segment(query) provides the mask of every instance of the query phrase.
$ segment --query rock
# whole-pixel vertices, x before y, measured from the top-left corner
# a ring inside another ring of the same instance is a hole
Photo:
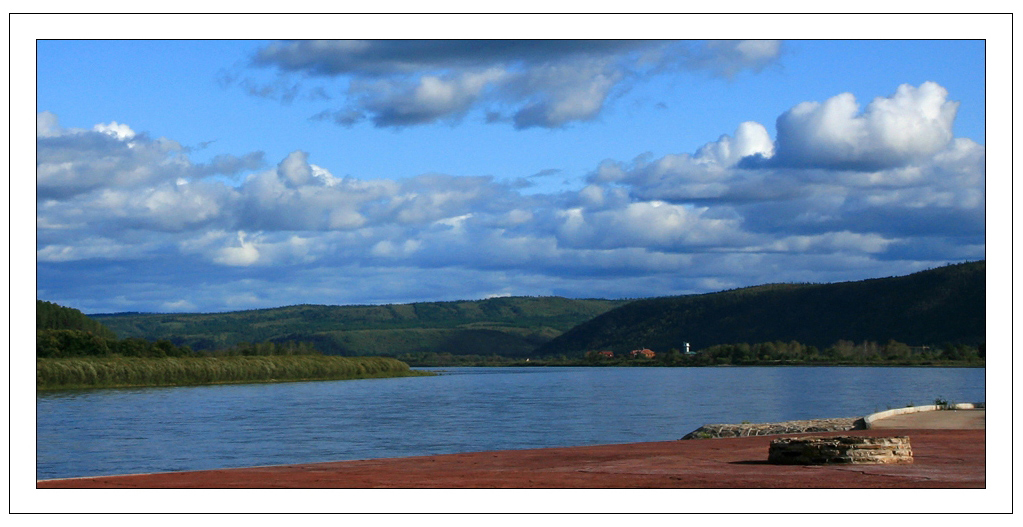
[[[774,423],[712,424],[705,425],[682,437],[681,440],[698,439],[776,435],[783,434],[814,433],[865,429],[865,424],[862,418],[832,418],[828,419],[801,420]]]

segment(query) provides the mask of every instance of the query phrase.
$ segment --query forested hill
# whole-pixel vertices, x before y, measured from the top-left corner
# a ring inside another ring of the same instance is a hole
[[[759,286],[708,294],[638,300],[610,311],[576,327],[539,348],[536,355],[576,355],[589,350],[609,350],[617,353],[642,348],[664,351],[683,348],[686,341],[695,350],[719,344],[793,341],[824,348],[840,340],[886,342],[890,339],[916,346],[955,343],[976,346],[985,341],[985,261],[979,261],[942,267],[905,276],[828,284],[784,284]]]
[[[626,302],[600,299],[570,299],[558,297],[506,297],[474,301],[434,302],[369,306],[340,306],[300,305],[269,309],[207,314],[150,314],[128,313],[91,316],[114,330],[120,338],[139,337],[149,340],[166,339],[178,345],[187,345],[197,350],[225,348],[241,342],[308,342],[324,353],[346,355],[399,355],[408,353],[497,354],[510,357],[527,356],[538,346],[579,324]]]
[[[87,316],[77,309],[66,307],[47,301],[37,300],[37,330],[73,330],[86,332],[104,338],[115,338],[114,332],[99,322]]]

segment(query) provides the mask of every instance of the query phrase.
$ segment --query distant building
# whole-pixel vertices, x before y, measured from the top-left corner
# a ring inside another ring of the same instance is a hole
[[[655,354],[656,353],[649,349],[639,349],[631,351],[631,356],[634,358],[641,356],[645,358],[654,358]]]
[[[591,358],[606,359],[614,358],[614,353],[611,351],[589,351],[586,355]]]
[[[695,353],[690,350],[690,343],[688,342],[684,342],[684,353],[687,355],[691,355]]]

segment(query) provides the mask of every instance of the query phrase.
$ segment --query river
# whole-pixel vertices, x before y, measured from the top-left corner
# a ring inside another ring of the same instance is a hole
[[[829,417],[856,417],[891,408],[932,403],[939,397],[954,402],[985,402],[985,369],[974,368],[779,367],[633,368],[443,368],[439,376],[318,382],[44,392],[37,394],[37,477],[41,479],[443,454],[462,452],[674,440],[706,423],[768,422]]]

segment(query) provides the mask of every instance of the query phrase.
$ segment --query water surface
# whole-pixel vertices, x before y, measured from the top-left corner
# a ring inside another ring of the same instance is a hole
[[[40,479],[426,455],[462,452],[674,440],[704,424],[777,421],[830,417],[856,417],[893,407],[930,404],[938,397],[957,402],[985,402],[984,369],[966,368],[777,367],[656,368],[569,368],[446,368],[440,376],[295,383],[47,392],[37,395],[37,475]]]

